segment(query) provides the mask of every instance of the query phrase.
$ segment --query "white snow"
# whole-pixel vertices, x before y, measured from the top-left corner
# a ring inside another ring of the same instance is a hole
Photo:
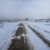
[[[5,22],[6,23],[2,23],[4,24],[2,28],[0,28],[0,50],[6,50],[7,48],[7,44],[8,46],[10,39],[11,41],[11,38],[18,27],[18,23],[19,25],[18,21],[17,23]]]
[[[50,40],[50,32],[49,34],[50,30],[50,26],[48,26],[44,25],[49,23],[46,23],[42,22],[44,23],[36,22],[27,22],[28,26],[29,24],[30,26],[38,31],[43,35],[49,40]],[[45,30],[47,31],[49,32],[45,32]]]
[[[45,46],[45,43],[38,37],[37,36],[34,32],[31,31],[33,30],[29,30],[31,29],[26,26],[27,32],[27,36],[29,40],[28,41],[30,46],[32,43],[32,48],[34,48],[36,50],[50,50],[49,46],[48,48],[46,44]]]
[[[31,49],[30,50],[34,48],[36,50],[50,50],[50,49],[38,36],[33,32],[32,31],[27,25],[27,24],[31,26],[31,27],[36,29],[38,31],[42,33],[40,34],[43,34],[49,41],[50,39],[50,32],[49,34],[50,30],[50,24],[49,26],[50,23],[42,22],[44,23],[40,22],[42,23],[38,22],[23,22],[26,28],[27,34],[26,35],[28,40],[28,44],[29,44]],[[18,24],[21,22],[16,22],[12,23],[10,22],[6,22],[2,24],[0,24],[0,50],[7,50],[8,47],[11,42],[12,37],[17,29],[18,28]],[[17,37],[19,40],[20,38],[20,36]],[[25,36],[23,33],[21,36]],[[16,38],[16,37],[15,37],[15,38]]]

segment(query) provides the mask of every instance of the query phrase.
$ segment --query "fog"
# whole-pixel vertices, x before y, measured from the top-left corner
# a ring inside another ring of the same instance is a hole
[[[26,17],[30,18],[34,18],[32,19],[37,18],[50,18],[50,0],[0,0],[0,19],[9,19],[22,18],[28,18]]]

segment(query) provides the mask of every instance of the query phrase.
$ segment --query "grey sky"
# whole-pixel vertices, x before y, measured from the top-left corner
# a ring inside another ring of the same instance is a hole
[[[23,18],[27,17],[32,18],[49,18],[50,16],[50,0],[0,0],[0,18]]]

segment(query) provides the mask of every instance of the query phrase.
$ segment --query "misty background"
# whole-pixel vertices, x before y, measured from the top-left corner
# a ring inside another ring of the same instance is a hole
[[[45,19],[43,18],[50,18],[50,0],[0,0],[0,19],[11,19],[24,18],[31,18],[36,19],[41,18]]]

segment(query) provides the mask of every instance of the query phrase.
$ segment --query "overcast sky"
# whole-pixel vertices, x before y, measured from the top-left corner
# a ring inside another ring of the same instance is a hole
[[[49,18],[50,16],[50,0],[0,0],[0,19],[3,18],[8,18],[6,19],[10,18],[12,19],[15,18],[27,18],[25,17],[32,18]]]

